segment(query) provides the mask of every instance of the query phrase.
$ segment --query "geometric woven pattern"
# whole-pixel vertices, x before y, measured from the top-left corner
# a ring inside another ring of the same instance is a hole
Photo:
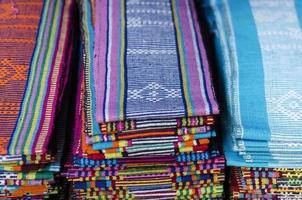
[[[217,147],[215,140],[216,133],[213,128],[215,124],[215,116],[219,112],[212,85],[210,72],[195,5],[195,0],[103,0],[89,1],[79,1],[81,19],[83,52],[82,58],[83,66],[78,87],[76,118],[72,142],[73,148],[66,166],[66,176],[72,187],[72,194],[75,198],[100,199],[218,199],[222,198],[224,175],[224,159]]]
[[[59,199],[59,188],[55,177],[60,170],[65,140],[66,116],[67,112],[66,103],[66,85],[68,81],[71,56],[73,52],[73,25],[74,1],[70,0],[61,1],[25,0],[0,0],[0,7],[0,199]]]
[[[5,1],[0,3],[0,131],[0,153],[6,153],[9,139],[15,127],[24,93],[27,78],[32,55],[35,45],[41,12],[43,6],[43,2],[39,1],[30,2],[21,0],[14,2]]]
[[[8,82],[11,81],[26,80],[27,78],[27,71],[29,67],[27,64],[27,66],[21,65],[14,65],[10,59],[4,58],[6,59],[0,60],[0,70],[1,68],[0,75],[0,85],[4,85]]]
[[[284,115],[289,118],[295,121],[301,120],[302,118],[302,95],[292,90],[291,90],[284,94],[280,95],[280,97],[278,98],[271,99],[267,100],[270,101],[273,105],[271,108],[273,109],[269,111],[272,113],[276,113]]]
[[[169,89],[164,87],[157,83],[153,82],[141,89],[129,90],[128,93],[128,99],[145,99],[152,102],[156,102],[161,100],[165,98],[181,98],[181,90],[179,89]]]

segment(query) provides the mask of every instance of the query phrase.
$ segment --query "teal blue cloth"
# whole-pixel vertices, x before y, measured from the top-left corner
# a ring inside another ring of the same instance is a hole
[[[302,167],[302,133],[302,81],[301,77],[302,71],[302,10],[301,1],[289,0],[272,1],[264,0],[208,0],[203,2],[203,8],[215,39],[216,54],[218,59],[218,69],[220,82],[223,87],[220,93],[224,100],[222,108],[222,117],[224,129],[224,149],[228,165],[239,166],[264,167]]]

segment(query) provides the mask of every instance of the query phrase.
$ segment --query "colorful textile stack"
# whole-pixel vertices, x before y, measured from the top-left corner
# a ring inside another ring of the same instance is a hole
[[[297,200],[302,199],[302,187],[301,189],[302,181],[302,169],[273,168],[261,168],[233,167],[231,172],[232,180],[231,186],[232,190],[232,195],[234,199],[285,199],[295,199]]]
[[[302,2],[293,0],[280,0],[276,1],[266,0],[209,0],[204,2],[205,12],[214,36],[217,53],[220,77],[225,104],[222,112],[224,127],[224,148],[228,166],[233,166],[231,180],[232,184],[231,193],[234,198],[240,197],[245,199],[264,198],[270,197],[278,199],[282,198],[301,199],[302,191],[301,181],[302,155],[302,137],[301,133],[302,123],[302,83],[301,79],[302,65],[301,51],[302,47]],[[239,167],[258,167],[249,169]]]
[[[75,125],[71,152],[64,174],[71,183],[73,199],[188,199],[221,198],[223,192],[224,170],[224,159],[217,147],[215,140],[215,115],[219,113],[212,86],[210,72],[197,18],[193,0],[119,0],[115,1],[105,0],[79,1],[81,18],[83,59],[79,81]]]
[[[70,17],[73,11],[73,4],[71,0],[61,1],[33,1],[20,0],[16,1],[2,0],[0,4],[0,155],[0,199],[24,198],[41,199],[57,193],[59,188],[55,183],[55,175],[60,169],[60,160],[62,156],[65,130],[66,109],[59,109],[64,99],[63,94],[69,72],[69,65],[72,51],[71,38],[72,29]]]

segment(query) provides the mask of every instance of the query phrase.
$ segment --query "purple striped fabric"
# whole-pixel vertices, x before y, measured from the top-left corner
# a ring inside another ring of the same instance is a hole
[[[122,121],[126,119],[153,119],[212,115],[219,112],[212,86],[210,71],[197,17],[195,8],[192,0],[178,1],[163,1],[158,4],[154,3],[147,6],[143,1],[134,2],[121,0],[116,1],[96,0],[95,5],[93,76],[94,81],[90,85],[96,96],[92,100],[95,107],[94,114],[98,123],[117,121]]]

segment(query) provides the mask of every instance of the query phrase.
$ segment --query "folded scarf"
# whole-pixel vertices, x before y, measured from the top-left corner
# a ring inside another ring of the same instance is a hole
[[[204,2],[204,8],[210,28],[214,36],[218,63],[219,78],[221,82],[225,108],[223,113],[224,139],[224,147],[228,164],[236,166],[267,167],[302,167],[301,159],[295,159],[290,155],[301,156],[301,149],[300,144],[302,140],[300,132],[302,126],[301,113],[301,102],[302,86],[299,74],[301,61],[300,57],[301,33],[302,12],[300,2],[296,1],[258,1],[254,0],[246,1],[239,1],[209,0]]]
[[[73,52],[74,26],[72,16],[75,8],[73,0],[59,1],[22,1],[5,1],[0,1],[0,65],[1,69],[0,76],[0,190],[0,198],[10,199],[21,198],[35,198],[40,199],[59,192],[55,173],[59,172],[64,148],[68,105],[67,100],[66,89],[69,78]]]
[[[218,150],[215,140],[216,133],[214,129],[215,117],[219,112],[212,86],[210,71],[193,0],[134,1],[122,0],[114,1],[92,0],[78,1],[81,17],[83,58],[78,81],[75,126],[72,141],[73,148],[65,165],[67,169],[63,173],[71,184],[73,197],[81,199],[89,198],[98,199],[106,198],[117,199],[185,199],[204,197],[218,198],[222,196],[224,176],[224,158]]]
[[[297,199],[301,198],[302,191],[301,187],[301,169],[279,168],[246,168],[232,167],[231,170],[232,183],[231,190],[231,194],[234,199],[238,199],[242,198],[249,199],[257,198],[276,199]]]
[[[85,53],[85,88],[86,94],[85,109],[86,131],[88,135],[96,135],[101,134],[98,124],[128,120],[148,120],[150,124],[160,122],[156,119],[165,120],[186,117],[213,115],[218,113],[218,108],[213,91],[207,58],[200,33],[197,17],[191,1],[184,2],[180,1],[165,1],[147,5],[134,2],[121,0],[116,2],[106,1],[95,1],[95,8],[87,1],[83,1],[83,38]],[[162,9],[157,9],[160,3]],[[160,13],[155,15],[152,11]]]
[[[7,30],[1,32],[1,39],[0,43],[1,47],[0,56],[2,72],[0,90],[1,95],[0,104],[1,113],[0,111],[1,145],[0,152],[3,156],[7,154],[14,155],[42,155],[48,152],[48,144],[52,134],[54,120],[57,108],[61,100],[61,94],[65,86],[64,77],[68,69],[66,67],[70,62],[70,54],[71,50],[68,38],[70,34],[70,17],[71,1],[64,3],[60,1],[54,2],[49,1],[43,2],[20,2],[14,4],[4,2],[0,4],[7,9],[9,16],[3,15],[0,22]]]

